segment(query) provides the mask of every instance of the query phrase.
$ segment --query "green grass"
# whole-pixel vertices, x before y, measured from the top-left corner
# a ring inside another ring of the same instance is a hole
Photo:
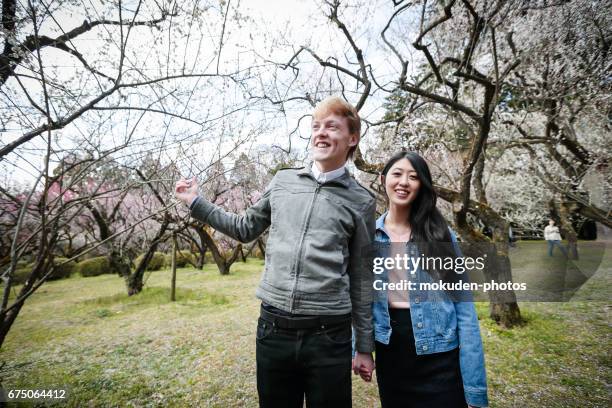
[[[48,388],[69,387],[68,406],[165,406],[256,407],[257,403],[255,368],[255,331],[259,302],[253,295],[263,266],[263,261],[249,260],[247,264],[235,263],[229,276],[220,276],[213,265],[207,265],[203,271],[187,268],[177,271],[177,302],[169,301],[170,271],[162,270],[148,275],[145,290],[136,296],[127,297],[124,282],[117,276],[109,275],[87,278],[78,277],[46,283],[25,305],[0,352],[0,360],[7,362],[2,371],[4,388]],[[488,304],[477,304],[486,357],[491,407],[603,407],[609,404],[608,384],[612,383],[611,359],[608,353],[612,332],[610,328],[609,301],[579,301],[548,303],[524,302],[520,306],[527,325],[509,330],[498,327],[488,317]],[[546,249],[545,244],[522,243],[511,255],[517,275],[534,275],[545,264],[538,254]],[[599,269],[573,296],[578,299],[609,299],[610,255],[606,254]],[[355,407],[379,407],[376,384],[366,384],[354,376],[353,399]]]

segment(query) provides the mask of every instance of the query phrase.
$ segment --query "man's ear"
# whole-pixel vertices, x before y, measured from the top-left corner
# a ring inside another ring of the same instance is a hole
[[[359,142],[360,139],[358,134],[351,134],[350,136],[349,143],[348,143],[350,147],[356,146]]]

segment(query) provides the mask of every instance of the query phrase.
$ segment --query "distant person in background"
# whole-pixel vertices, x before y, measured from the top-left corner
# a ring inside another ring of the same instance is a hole
[[[553,219],[549,219],[549,225],[545,227],[544,232],[544,237],[548,244],[548,254],[551,258],[553,255],[553,250],[556,245],[560,249],[564,256],[567,256],[567,253],[565,249],[561,244],[561,236],[559,230],[559,228],[555,225],[555,221]]]
[[[508,230],[509,246],[512,247],[516,247],[516,239],[513,234],[513,231],[511,226],[509,226]]]

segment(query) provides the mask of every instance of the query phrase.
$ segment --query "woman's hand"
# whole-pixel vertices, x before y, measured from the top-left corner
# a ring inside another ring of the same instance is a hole
[[[196,178],[192,177],[191,179],[182,179],[176,182],[174,194],[176,198],[184,203],[188,206],[190,205],[195,197],[197,197],[198,185]]]
[[[360,375],[363,380],[367,382],[370,382],[372,378],[372,374],[375,366],[371,353],[363,353],[357,352],[355,357],[352,361],[352,367],[353,371],[356,375]]]

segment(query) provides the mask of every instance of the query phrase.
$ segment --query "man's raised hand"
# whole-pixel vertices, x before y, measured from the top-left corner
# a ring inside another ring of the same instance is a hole
[[[174,194],[176,198],[184,203],[188,206],[192,203],[193,199],[198,196],[198,184],[196,178],[192,177],[191,179],[182,179],[176,182],[175,187]]]

